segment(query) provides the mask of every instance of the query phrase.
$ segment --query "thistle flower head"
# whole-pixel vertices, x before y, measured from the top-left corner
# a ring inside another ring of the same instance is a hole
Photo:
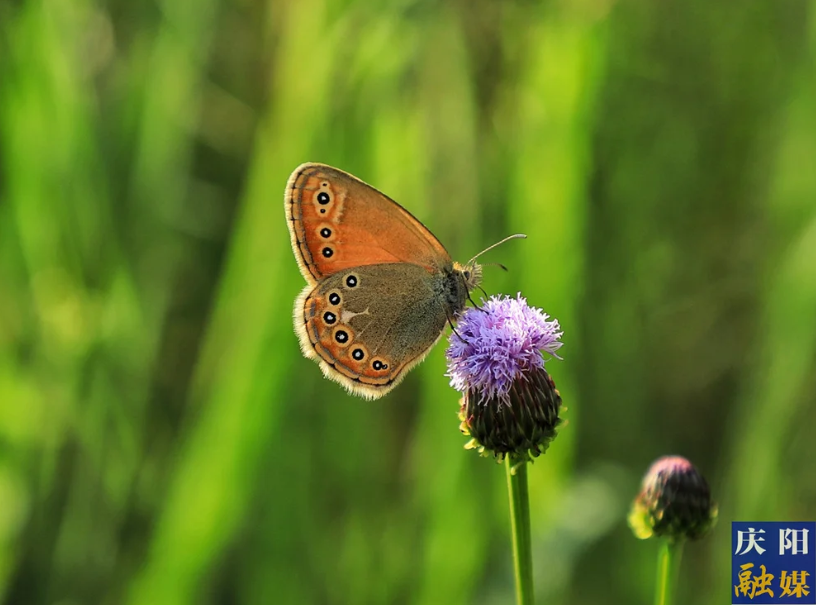
[[[665,537],[672,541],[686,539],[697,539],[705,535],[715,524],[717,515],[717,506],[711,499],[709,487],[705,479],[687,459],[679,456],[666,456],[655,461],[644,476],[640,492],[634,501],[628,521],[637,538],[646,539],[654,536]]]
[[[529,306],[519,294],[516,298],[492,297],[479,309],[468,309],[459,319],[456,332],[452,334],[447,352],[448,372],[453,387],[463,393],[461,413],[462,431],[474,437],[469,446],[493,452],[500,459],[508,453],[525,459],[543,453],[555,435],[555,428],[559,424],[560,396],[545,368],[544,352],[554,356],[562,343],[558,341],[562,334],[558,323],[540,310]]]
[[[449,375],[453,387],[461,392],[474,389],[480,391],[485,398],[492,399],[497,398],[507,403],[511,387],[518,378],[526,373],[544,367],[543,351],[553,354],[563,345],[559,340],[562,334],[557,320],[548,321],[549,316],[540,310],[529,306],[524,298],[518,294],[517,298],[501,297],[492,297],[484,303],[482,310],[470,309],[461,316],[457,325],[458,334],[452,334],[447,352]]]

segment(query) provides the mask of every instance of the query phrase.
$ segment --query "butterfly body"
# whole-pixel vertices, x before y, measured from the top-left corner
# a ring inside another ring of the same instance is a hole
[[[295,302],[294,322],[304,356],[318,361],[324,374],[354,393],[370,398],[380,397],[396,386],[409,370],[423,359],[441,336],[445,327],[463,310],[471,289],[477,285],[482,273],[476,264],[465,266],[454,263],[443,246],[421,223],[395,202],[373,188],[345,172],[320,164],[304,164],[294,171],[287,186],[285,203],[293,250],[307,285]]]

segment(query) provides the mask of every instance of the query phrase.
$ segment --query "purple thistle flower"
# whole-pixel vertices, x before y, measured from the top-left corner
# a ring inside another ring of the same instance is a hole
[[[501,459],[506,453],[527,459],[530,453],[536,456],[542,453],[555,435],[561,401],[558,391],[544,368],[545,362],[542,351],[554,356],[562,344],[559,340],[562,334],[559,323],[540,310],[529,306],[522,295],[515,297],[492,297],[484,303],[482,309],[467,309],[458,320],[456,332],[451,334],[447,351],[448,371],[452,386],[463,394],[461,415],[463,431],[474,438],[469,446],[491,451]]]
[[[498,399],[507,404],[510,390],[515,380],[534,370],[543,368],[545,361],[540,352],[545,351],[557,357],[555,353],[563,344],[558,341],[562,335],[558,320],[548,321],[549,316],[538,309],[530,307],[520,294],[515,298],[494,296],[485,302],[481,310],[469,309],[460,318],[457,324],[457,333],[452,333],[447,351],[448,365],[448,375],[451,379],[451,386],[461,392],[473,389],[480,391],[486,399]]]

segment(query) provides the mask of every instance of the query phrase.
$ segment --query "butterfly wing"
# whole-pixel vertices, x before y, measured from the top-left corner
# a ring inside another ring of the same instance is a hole
[[[355,177],[335,168],[322,164],[308,163],[300,166],[292,173],[286,188],[285,204],[292,245],[302,273],[307,281],[314,285],[324,277],[349,268],[386,263],[412,263],[433,271],[452,262],[444,247],[417,219],[391,199]]]
[[[307,286],[295,305],[295,325],[304,355],[319,361],[322,370],[327,377],[340,383],[353,393],[369,398],[378,398],[396,386],[410,369],[424,358],[440,337],[447,320],[464,306],[464,298],[458,285],[461,276],[454,271],[430,273],[420,266],[406,263],[388,263],[344,269],[321,280],[315,287]]]

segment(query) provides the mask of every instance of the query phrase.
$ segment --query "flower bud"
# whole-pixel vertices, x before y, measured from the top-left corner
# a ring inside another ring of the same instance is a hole
[[[641,489],[633,504],[628,520],[636,537],[644,539],[654,536],[665,537],[673,541],[685,539],[697,539],[705,535],[715,524],[717,515],[717,506],[711,499],[709,487],[705,479],[689,461],[680,456],[666,456],[653,463],[643,479]]]

